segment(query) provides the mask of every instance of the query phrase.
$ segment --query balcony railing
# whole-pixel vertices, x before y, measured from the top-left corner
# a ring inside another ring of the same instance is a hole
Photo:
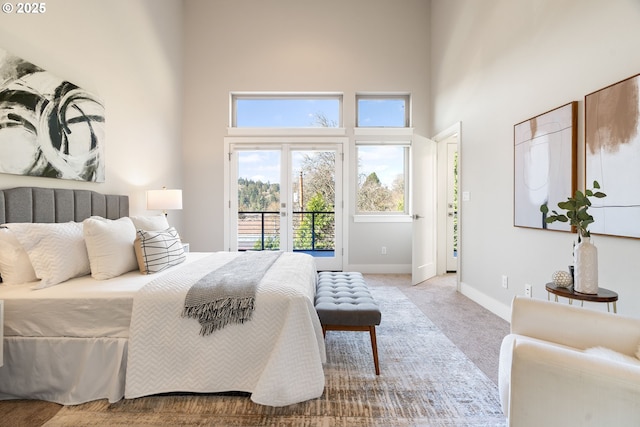
[[[335,212],[322,212],[298,211],[293,213],[293,251],[307,252],[320,255],[331,255],[335,250]],[[280,249],[280,211],[244,211],[238,213],[238,250],[275,250]]]

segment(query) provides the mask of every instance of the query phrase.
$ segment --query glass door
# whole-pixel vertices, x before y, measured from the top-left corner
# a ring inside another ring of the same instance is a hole
[[[286,230],[286,222],[282,225],[281,214],[281,151],[270,149],[255,149],[245,150],[241,149],[234,152],[236,159],[237,172],[235,177],[236,189],[236,215],[232,216],[236,220],[232,228],[235,232],[235,246],[231,249],[240,251],[255,250],[287,250],[282,245],[281,230]]]
[[[272,144],[262,147],[250,147],[237,144],[231,147],[231,207],[230,223],[231,250],[276,250],[302,252],[315,256],[318,270],[340,270],[342,266],[342,206],[335,201],[342,200],[341,185],[337,185],[341,180],[341,146],[335,144],[310,148],[293,144]]]

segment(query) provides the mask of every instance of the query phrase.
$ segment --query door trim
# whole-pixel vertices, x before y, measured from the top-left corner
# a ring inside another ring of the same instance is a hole
[[[457,134],[458,156],[458,189],[460,197],[462,185],[462,141],[461,122],[457,122],[436,135],[432,139],[438,143],[438,189],[437,240],[437,274],[442,274],[446,273],[446,203],[446,157],[441,154],[441,146],[446,144],[449,139]],[[461,198],[458,201],[458,255],[457,257],[456,286],[459,292],[460,288],[462,257],[461,245],[462,243],[462,207]]]

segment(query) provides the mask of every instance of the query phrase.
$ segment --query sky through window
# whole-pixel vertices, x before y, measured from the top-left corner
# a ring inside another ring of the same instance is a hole
[[[303,99],[293,98],[289,99],[267,98],[237,98],[236,103],[236,127],[241,128],[290,128],[313,127],[338,127],[340,123],[340,102],[339,98],[315,99]]]

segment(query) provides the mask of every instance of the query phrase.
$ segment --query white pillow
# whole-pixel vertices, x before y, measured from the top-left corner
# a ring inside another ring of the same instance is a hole
[[[83,233],[87,249],[92,277],[98,280],[103,280],[112,278],[133,270],[138,267],[133,244],[136,236],[136,231],[132,221],[126,217],[115,220],[111,220],[100,217],[92,217],[83,221]]]
[[[0,275],[3,284],[11,285],[32,282],[38,280],[28,255],[11,230],[7,228],[0,228]]]
[[[626,355],[604,347],[593,347],[585,350],[585,353],[595,355],[616,362],[628,363],[638,365],[640,365],[640,360],[634,357]]]
[[[175,228],[172,227],[163,231],[153,231],[137,230],[134,245],[140,272],[144,274],[152,274],[166,269],[170,267],[184,262],[186,258],[180,238]]]
[[[83,230],[82,223],[72,222],[65,223],[13,223],[5,224],[14,234],[28,254],[36,275],[41,281],[35,285],[32,289],[40,289],[52,286],[72,278],[89,274],[90,268],[86,247],[83,237]]]
[[[155,231],[163,231],[168,229],[169,225],[167,219],[165,215],[154,215],[152,216],[130,216],[136,230]]]

